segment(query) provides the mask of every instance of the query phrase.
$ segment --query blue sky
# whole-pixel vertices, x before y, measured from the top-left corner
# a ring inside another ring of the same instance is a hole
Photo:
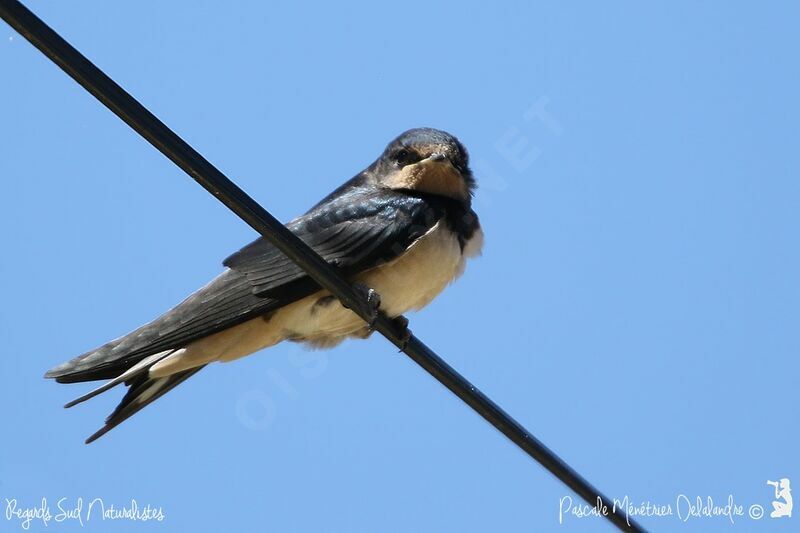
[[[393,136],[413,126],[433,126],[453,132],[469,147],[480,188],[474,204],[488,236],[483,256],[430,307],[410,317],[413,331],[597,486],[613,497],[673,506],[681,495],[743,506],[745,517],[721,518],[652,517],[641,520],[649,529],[677,531],[789,531],[799,519],[748,518],[751,504],[770,510],[772,480],[788,477],[800,488],[797,393],[800,289],[800,171],[796,4],[522,3],[490,6],[486,3],[306,4],[175,2],[28,1],[31,8],[279,218],[292,219],[374,159]],[[2,104],[0,315],[0,398],[3,404],[0,504],[16,498],[20,507],[102,498],[106,505],[160,505],[164,522],[89,521],[82,531],[446,531],[608,531],[598,518],[558,517],[567,489],[380,337],[346,343],[329,352],[308,352],[294,345],[277,347],[236,363],[209,368],[90,447],[83,444],[121,397],[119,389],[66,412],[60,406],[89,386],[61,386],[40,378],[46,369],[153,319],[219,272],[222,258],[255,237],[253,232],[5,25],[0,22],[0,100]],[[31,524],[31,531],[81,531],[73,520]],[[0,530],[21,531],[18,520],[0,515]]]

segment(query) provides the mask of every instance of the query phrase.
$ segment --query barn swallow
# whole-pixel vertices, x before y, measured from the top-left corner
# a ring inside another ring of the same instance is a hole
[[[286,226],[364,293],[367,300],[391,318],[406,323],[402,313],[423,308],[464,271],[466,259],[480,253],[483,236],[477,216],[470,206],[475,183],[464,146],[452,135],[436,129],[420,128],[407,131],[391,141],[377,160]],[[371,332],[370,325],[344,306],[262,236],[224,260],[224,272],[169,311],[139,329],[51,369],[44,375],[61,383],[107,380],[103,385],[64,406],[70,407],[122,383],[128,387],[125,396],[105,421],[105,425],[85,441],[92,442],[212,362],[231,361],[286,340],[321,348],[333,347],[348,337],[366,338]]]

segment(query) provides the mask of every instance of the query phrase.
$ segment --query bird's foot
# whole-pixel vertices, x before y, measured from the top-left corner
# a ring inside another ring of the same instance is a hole
[[[378,317],[379,310],[381,303],[380,295],[373,289],[359,282],[352,284],[353,289],[361,296],[365,306],[366,313],[369,318],[368,322],[370,329],[372,329]]]
[[[360,295],[365,306],[366,313],[369,318],[367,322],[370,332],[374,330],[374,327],[380,313],[381,297],[375,290],[361,283],[357,282],[351,286]],[[405,350],[412,334],[408,326],[409,322],[406,317],[400,315],[390,319],[402,343],[401,351]]]
[[[408,327],[409,322],[407,318],[402,315],[399,315],[391,320],[399,334],[402,344],[401,351],[405,350],[412,335],[411,331]]]

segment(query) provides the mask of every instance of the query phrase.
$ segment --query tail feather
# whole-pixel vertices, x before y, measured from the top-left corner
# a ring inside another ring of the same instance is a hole
[[[146,374],[141,374],[129,381],[129,389],[120,403],[106,420],[105,425],[84,441],[89,444],[103,435],[148,405],[165,394],[184,381],[202,369],[206,365],[203,365],[160,378],[151,378]]]
[[[110,380],[93,390],[71,401],[64,405],[65,408],[69,408],[94,397],[106,391],[123,382],[129,382],[135,377],[144,372],[149,371],[150,367],[162,359],[174,352],[174,350],[168,350],[147,357],[135,364],[115,378]]]
[[[81,369],[76,372],[73,367],[69,367],[65,364],[50,371],[45,377],[55,377],[57,381],[67,383],[104,379],[109,379],[105,383],[89,392],[67,403],[64,407],[69,408],[96,396],[122,383],[129,388],[119,404],[107,418],[104,426],[85,440],[88,445],[151,403],[165,394],[200,370],[204,365],[192,368],[163,377],[153,378],[149,377],[149,371],[152,366],[175,352],[174,348],[146,356],[114,361],[113,364],[101,369]],[[113,345],[113,341],[99,350],[108,350]]]

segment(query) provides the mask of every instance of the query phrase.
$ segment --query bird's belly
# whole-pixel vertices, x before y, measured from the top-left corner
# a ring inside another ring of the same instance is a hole
[[[355,279],[361,283],[376,290],[381,295],[381,309],[392,318],[411,310],[418,310],[430,303],[442,290],[463,273],[465,260],[456,235],[441,221],[433,227],[428,233],[413,244],[406,253],[391,262],[363,273]]]
[[[462,253],[457,236],[441,221],[419,239],[400,257],[390,262],[359,274],[354,280],[376,290],[381,298],[381,310],[391,317],[424,307],[463,272],[467,254]],[[321,291],[273,312],[271,316],[252,320],[241,326],[257,326],[249,329],[246,342],[241,338],[238,346],[231,346],[220,360],[231,360],[286,339],[305,342],[313,346],[324,347],[335,345],[348,336],[353,335],[366,336],[368,332],[364,321],[353,312],[345,308],[326,291]]]
[[[435,226],[415,243],[401,256],[393,261],[359,274],[354,280],[375,290],[381,297],[381,310],[391,317],[424,307],[463,271],[464,259],[456,236],[442,223]],[[329,346],[337,343],[347,336],[354,334],[367,334],[364,321],[353,312],[345,308],[326,291],[322,291],[275,312],[271,321],[284,330],[286,339],[304,341],[317,346]]]
[[[159,365],[158,375],[164,374],[216,360],[230,361],[285,340],[300,341],[316,347],[329,347],[337,344],[349,336],[367,336],[369,331],[364,321],[354,313],[344,307],[326,291],[321,291],[292,303],[269,314],[233,327],[190,344],[173,360],[169,358]],[[376,290],[381,298],[381,309],[391,318],[426,306],[450,283],[463,273],[466,258],[479,253],[482,242],[480,228],[462,250],[457,237],[443,222],[439,222],[397,259],[359,274],[354,280]]]

